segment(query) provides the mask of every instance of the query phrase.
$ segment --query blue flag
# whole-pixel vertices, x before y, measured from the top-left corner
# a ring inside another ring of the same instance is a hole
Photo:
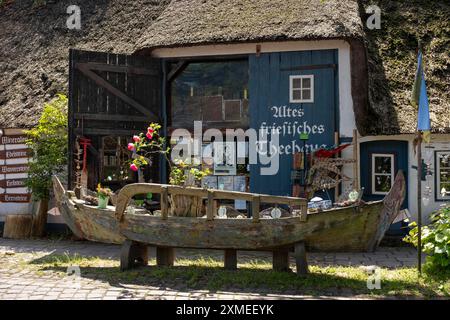
[[[411,101],[412,105],[418,108],[417,129],[418,131],[422,131],[425,142],[430,142],[430,129],[431,131],[429,108],[425,79],[422,66],[422,53],[419,49],[418,58],[418,65],[417,69],[413,88]]]

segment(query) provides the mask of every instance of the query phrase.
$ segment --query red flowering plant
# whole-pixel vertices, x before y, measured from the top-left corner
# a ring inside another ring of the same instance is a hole
[[[150,158],[152,154],[159,154],[163,155],[169,166],[170,170],[170,175],[169,180],[170,184],[179,185],[194,185],[200,181],[204,177],[210,174],[209,169],[203,170],[199,169],[182,161],[177,161],[176,163],[172,163],[169,159],[170,147],[166,147],[166,139],[160,135],[161,124],[151,123],[147,129],[147,133],[141,133],[138,135],[134,135],[132,139],[133,141],[128,144],[128,150],[133,152],[133,159],[130,165],[130,169],[135,172],[144,167],[152,164]]]

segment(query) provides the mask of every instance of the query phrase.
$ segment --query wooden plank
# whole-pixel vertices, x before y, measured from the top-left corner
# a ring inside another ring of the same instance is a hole
[[[31,195],[29,194],[11,194],[3,193],[5,194],[0,194],[0,202],[7,203],[26,203],[30,202],[31,198]]]
[[[103,113],[99,114],[79,113],[76,113],[73,115],[75,120],[76,119],[92,120],[105,121],[111,121],[132,122],[139,122],[148,123],[148,119],[144,117],[140,116],[132,116],[124,114],[107,114]]]
[[[0,144],[9,145],[25,144],[27,137],[27,136],[22,134],[20,135],[4,135],[0,136]]]
[[[228,270],[236,270],[237,268],[237,250],[233,249],[228,249],[224,250],[224,268]]]
[[[104,63],[88,62],[83,63],[77,63],[76,66],[86,67],[91,70],[119,73],[128,73],[140,75],[158,76],[157,71],[140,67],[136,67],[128,65],[115,65]]]
[[[147,116],[154,121],[158,121],[158,117],[151,111],[146,108],[138,102],[130,97],[122,91],[117,88],[101,77],[92,71],[87,68],[87,67],[82,65],[78,65],[78,69],[85,75],[89,78],[93,80],[96,84],[104,88],[113,95],[118,97],[125,102],[141,113]]]
[[[4,188],[2,189],[9,188],[16,188],[25,187],[25,183],[26,179],[3,179],[5,180],[0,180],[0,188]]]
[[[140,132],[142,130],[134,129],[111,129],[91,128],[78,128],[74,129],[74,131],[75,135],[76,134],[82,135],[81,134],[85,135],[98,136],[108,135],[127,136],[131,136]]]
[[[29,166],[26,164],[11,164],[9,165],[1,165],[0,168],[0,174],[10,174],[27,173],[29,169]]]
[[[14,159],[23,158],[29,158],[31,155],[31,150],[27,148],[23,148],[25,149],[4,150],[0,151],[0,160]]]
[[[294,254],[296,262],[297,274],[300,275],[306,275],[308,272],[308,267],[306,253],[305,243],[303,242],[299,242],[295,244],[294,250]]]

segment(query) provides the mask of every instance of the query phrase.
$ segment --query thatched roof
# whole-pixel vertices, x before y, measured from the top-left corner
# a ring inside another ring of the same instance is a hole
[[[145,49],[224,43],[318,39],[357,39],[365,42],[368,48],[370,105],[371,121],[364,134],[393,134],[414,132],[416,111],[408,103],[415,72],[417,38],[422,39],[425,53],[424,60],[434,131],[450,132],[449,51],[449,6],[447,0],[404,0],[400,1],[336,0],[138,0],[131,1],[111,0],[47,0],[45,5],[37,7],[32,5],[32,1],[7,0],[7,5],[0,6],[0,111],[0,127],[27,127],[36,123],[44,101],[48,101],[55,93],[67,91],[68,49],[72,47],[80,49],[129,53]],[[382,8],[382,30],[363,30],[365,19],[360,17],[368,3],[375,3]],[[79,4],[82,10],[82,31],[69,31],[66,27],[66,7],[72,4]]]
[[[44,1],[26,0],[4,0],[0,8],[0,127],[27,127],[36,124],[44,103],[49,100],[58,92],[68,92],[68,60],[69,48],[74,48],[98,51],[129,53],[135,52],[134,42],[139,34],[160,14],[169,1],[165,0],[135,0],[131,1],[113,0],[48,0]],[[80,5],[82,30],[67,30],[66,20],[69,16],[66,12],[68,5]],[[40,6],[33,3],[45,3]]]
[[[371,126],[367,130],[367,134],[385,134],[412,133],[416,130],[417,112],[409,103],[417,65],[417,49],[419,39],[422,44],[424,55],[423,61],[430,107],[430,115],[433,132],[450,133],[450,19],[450,4],[448,0],[410,0],[394,1],[382,0],[376,1],[364,0],[361,4],[365,7],[373,3],[378,5],[382,9],[381,30],[366,30],[366,38],[368,50],[370,106],[373,112]]]
[[[140,39],[140,48],[153,47],[164,47],[237,42],[266,41],[308,39],[363,38],[362,25],[358,11],[358,4],[356,0],[216,0],[173,0],[156,22],[149,27]]]

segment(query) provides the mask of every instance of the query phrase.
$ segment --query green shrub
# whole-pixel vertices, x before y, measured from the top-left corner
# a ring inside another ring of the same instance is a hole
[[[41,117],[37,126],[30,130],[26,131],[27,137],[27,144],[31,149],[33,153],[33,160],[30,162],[28,176],[26,183],[27,186],[32,192],[34,200],[48,200],[50,195],[50,190],[52,186],[52,175],[64,171],[68,156],[67,147],[68,143],[67,116],[67,110],[68,100],[65,95],[60,94],[49,103],[45,104]]]
[[[447,205],[431,215],[431,221],[430,225],[422,227],[422,251],[427,254],[426,263],[432,269],[446,269],[450,268],[450,205]],[[411,229],[408,236],[403,239],[404,241],[412,244],[417,247],[418,237],[418,229],[417,224],[414,222],[410,224]]]

